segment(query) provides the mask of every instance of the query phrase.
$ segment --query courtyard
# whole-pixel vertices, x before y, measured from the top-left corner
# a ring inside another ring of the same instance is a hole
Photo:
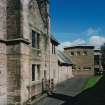
[[[93,76],[90,77],[90,76],[77,76],[71,79],[69,79],[62,83],[57,85],[56,89],[55,90],[54,94],[50,95],[50,96],[46,97],[36,103],[34,103],[33,105],[90,105],[90,103],[93,103],[93,104],[91,104],[91,105],[103,105],[103,104],[98,104],[98,102],[97,101],[99,101],[99,103],[101,103],[102,102],[102,100],[105,96],[103,98],[100,99],[99,97],[100,97],[100,95],[103,96],[104,94],[101,93],[105,90],[104,88],[102,88],[103,81],[105,80],[104,77],[101,77],[101,76],[100,77],[93,77]],[[96,100],[93,100],[93,96],[94,96],[94,99],[95,99],[95,97],[99,98],[98,100],[96,101]],[[100,89],[101,88],[100,94],[99,93],[97,89]],[[88,101],[92,99],[92,101]],[[93,82],[93,85],[92,85]],[[96,97],[99,96],[99,97]],[[87,85],[88,85],[88,86]],[[96,91],[97,91],[97,92]],[[98,95],[99,94],[99,95]],[[101,102],[100,101],[101,101]]]

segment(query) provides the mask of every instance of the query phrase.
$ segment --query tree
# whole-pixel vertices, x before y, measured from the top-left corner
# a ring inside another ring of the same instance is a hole
[[[103,69],[105,70],[105,42],[101,47],[101,49],[102,57],[101,57]]]

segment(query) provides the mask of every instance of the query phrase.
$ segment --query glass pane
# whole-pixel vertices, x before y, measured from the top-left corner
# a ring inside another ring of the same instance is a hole
[[[32,47],[34,47],[35,49],[36,45],[36,41],[35,38],[36,40],[36,35],[35,31],[32,31]]]
[[[35,79],[35,64],[32,64],[32,81],[36,80]]]

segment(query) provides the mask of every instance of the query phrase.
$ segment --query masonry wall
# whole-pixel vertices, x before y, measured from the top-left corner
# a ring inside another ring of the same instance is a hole
[[[48,55],[47,49],[48,45],[47,41],[48,41],[47,31],[47,27],[45,27],[45,23],[44,23],[37,4],[36,0],[2,0],[4,1],[0,1],[0,76],[0,99],[1,105],[6,105],[6,104],[10,105],[15,104],[22,104],[29,100],[32,96],[41,94],[42,92],[42,78],[44,78],[44,70],[46,70],[47,74],[46,73],[47,77],[49,73],[49,64],[47,64]],[[31,47],[32,46],[31,42],[32,38],[32,29],[40,34],[40,49],[36,49]],[[41,65],[40,72],[40,80],[38,81],[32,81],[32,64],[39,64]]]
[[[85,48],[72,48],[68,49],[65,49],[65,53],[69,55],[69,56],[72,60],[75,65],[76,65],[76,69],[79,70],[80,67],[80,70],[84,70],[84,68],[86,68],[90,67],[91,70],[94,70],[94,53],[93,49]],[[84,51],[88,53],[85,55],[83,55]],[[71,52],[74,52],[74,55],[71,55]],[[77,52],[80,52],[80,55],[77,54]]]
[[[52,42],[50,42],[50,78],[53,79],[54,79],[55,86],[58,82],[58,60],[57,55],[55,50],[55,54],[53,53],[52,52]],[[55,49],[56,51],[56,47],[57,47],[56,45]],[[53,42],[53,44],[54,44],[54,43]]]
[[[6,105],[7,101],[7,64],[6,51],[6,45],[4,43],[0,43],[0,105]]]
[[[29,94],[29,90],[30,76],[31,76],[30,71],[30,66],[29,65],[30,63],[29,58],[30,60],[29,56],[30,58],[29,53],[29,46],[27,44],[21,43],[20,45],[21,47],[20,52],[21,52],[20,67],[21,70],[20,75],[21,80],[20,81],[21,89],[20,87],[20,92],[21,96],[20,94],[21,98],[21,104],[25,102],[30,98]]]
[[[0,3],[0,39],[5,39],[6,37],[6,32],[7,34],[6,29],[6,0],[1,0]]]
[[[6,16],[7,22],[6,21],[7,25],[7,39],[10,39],[8,40],[19,38],[21,36],[20,29],[20,0],[7,0],[7,18]]]
[[[54,79],[54,84],[56,85],[62,82],[64,82],[64,81],[73,77],[72,69],[72,65],[66,66],[67,65],[62,65],[62,66],[58,64],[58,56],[56,52],[57,52],[57,51],[54,52],[56,53],[53,52],[52,54],[52,42],[53,44],[55,43],[51,41],[50,44],[50,60],[49,58],[50,66],[50,74],[49,72],[50,76],[49,78],[52,79]],[[55,46],[55,49],[56,51],[57,49],[57,46]]]
[[[6,50],[6,45],[3,40],[7,39],[6,38],[6,0],[1,0],[0,3],[0,105],[6,105],[7,103],[7,65]]]
[[[44,77],[45,64],[45,58],[46,54],[45,50],[45,41],[47,34],[47,30],[44,26],[44,24],[41,16],[40,13],[37,2],[36,0],[21,0],[22,7],[21,16],[21,26],[22,34],[24,39],[28,39],[30,42],[30,44],[29,45],[21,44],[21,103],[23,103],[25,102],[34,96],[40,95],[42,92],[42,80]],[[31,41],[32,39],[32,30],[40,34],[39,47],[39,49],[33,48],[32,47]],[[40,79],[38,80],[32,81],[32,64],[40,65]]]
[[[64,82],[64,81],[73,77],[72,68],[72,66],[64,66],[66,65],[62,66],[64,65],[60,66],[60,64],[58,68],[59,72],[58,70],[59,73],[58,78],[59,80],[58,81],[59,83]]]

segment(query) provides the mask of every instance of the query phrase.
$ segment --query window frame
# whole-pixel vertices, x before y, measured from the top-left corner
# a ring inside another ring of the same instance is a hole
[[[83,55],[86,56],[88,55],[87,51],[83,51]]]
[[[77,51],[77,56],[80,56],[81,54],[81,52],[79,51]]]
[[[32,39],[31,38],[32,41],[32,48],[40,49],[40,34],[37,32],[33,30],[32,31],[32,35],[31,33]]]
[[[35,68],[36,70],[36,65],[34,64],[32,64],[32,81],[35,81],[36,76],[35,78],[35,70],[36,72]]]
[[[56,54],[56,46],[53,42],[52,45],[52,54]]]
[[[35,81],[39,81],[41,78],[41,65],[39,64],[32,64],[32,76],[31,74],[32,78],[33,83]]]
[[[74,56],[74,52],[72,50],[71,52],[71,56]]]

